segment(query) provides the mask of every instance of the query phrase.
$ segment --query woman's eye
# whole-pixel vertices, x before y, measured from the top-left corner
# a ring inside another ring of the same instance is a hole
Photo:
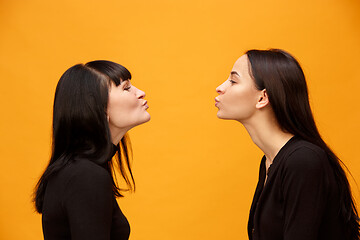
[[[128,91],[129,89],[130,91],[131,86],[127,86],[123,88],[125,89],[124,90]]]
[[[236,82],[230,79],[229,80],[231,84],[235,84]]]

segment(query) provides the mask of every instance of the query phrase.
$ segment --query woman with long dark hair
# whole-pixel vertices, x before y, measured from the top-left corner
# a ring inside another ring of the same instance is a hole
[[[121,197],[121,190],[135,190],[134,178],[130,166],[131,148],[127,131],[136,126],[150,120],[150,114],[146,111],[148,107],[144,92],[138,89],[130,83],[131,74],[125,67],[110,61],[93,61],[88,63],[75,65],[67,70],[62,76],[57,84],[53,108],[53,119],[52,152],[49,164],[37,184],[34,194],[34,200],[37,212],[42,213],[42,219],[44,239],[48,240],[65,239],[80,240],[119,239],[128,239],[130,232],[129,223],[117,204],[115,197]],[[123,179],[127,185],[127,189],[120,189],[115,179],[114,172],[114,163],[119,170]]]
[[[304,74],[297,60],[285,51],[277,49],[268,50],[249,50],[235,62],[229,78],[215,90],[220,94],[215,99],[218,110],[217,116],[222,119],[231,119],[239,121],[245,127],[253,141],[264,153],[260,166],[259,178],[250,212],[248,227],[249,239],[260,240],[354,240],[359,240],[359,218],[343,166],[343,164],[322,139],[315,124],[309,103],[307,86]]]

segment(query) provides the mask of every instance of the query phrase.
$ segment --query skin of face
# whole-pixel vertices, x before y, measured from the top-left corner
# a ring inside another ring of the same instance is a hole
[[[134,87],[128,79],[117,86],[112,82],[111,83],[109,91],[109,97],[108,102],[107,113],[111,135],[115,136],[120,134],[120,132],[125,132],[134,127],[150,120],[150,114],[146,111],[148,108],[147,102],[144,98],[146,93]]]
[[[249,73],[249,63],[247,55],[245,54],[238,59],[233,66],[231,73],[229,77],[226,81],[216,88],[216,92],[220,95],[215,98],[215,105],[218,109],[217,116],[221,119],[227,119],[236,120],[243,123],[251,119],[259,107],[259,102],[261,102],[263,92],[257,89],[254,82]]]

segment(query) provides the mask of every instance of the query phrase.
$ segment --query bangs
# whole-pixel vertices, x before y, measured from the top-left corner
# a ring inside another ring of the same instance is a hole
[[[105,60],[97,60],[87,63],[85,66],[89,67],[107,76],[109,80],[109,84],[111,84],[110,80],[111,81],[117,86],[121,84],[122,82],[127,80],[131,80],[131,75],[130,71],[123,66],[114,62]]]

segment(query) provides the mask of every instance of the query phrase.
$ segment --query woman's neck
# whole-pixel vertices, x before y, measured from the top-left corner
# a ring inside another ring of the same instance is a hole
[[[113,144],[116,145],[119,143],[128,130],[129,129],[121,129],[110,126],[109,125],[110,130],[111,138]]]
[[[294,135],[290,133],[286,132],[282,130],[274,117],[267,115],[256,119],[256,121],[248,122],[243,124],[250,136],[252,140],[263,152],[266,157],[266,163],[267,169],[272,163],[275,157],[280,150]]]

